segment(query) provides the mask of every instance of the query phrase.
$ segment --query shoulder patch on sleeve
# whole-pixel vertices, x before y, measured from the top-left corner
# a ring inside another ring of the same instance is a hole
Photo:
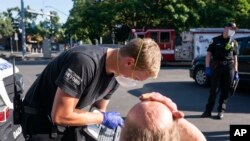
[[[72,85],[74,88],[78,88],[76,87],[80,85],[82,80],[81,79],[76,73],[69,68],[68,68],[64,75],[64,79],[67,83],[68,81],[68,84]]]

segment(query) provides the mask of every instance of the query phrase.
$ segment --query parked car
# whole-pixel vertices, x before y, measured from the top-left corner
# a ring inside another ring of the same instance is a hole
[[[207,86],[209,83],[209,78],[206,76],[205,71],[205,56],[200,56],[198,57],[197,57],[193,60],[191,68],[189,69],[190,77],[194,79],[196,83],[200,86]]]
[[[236,42],[237,41],[239,46],[238,49],[238,69],[240,81],[239,82],[239,86],[245,87],[249,87],[250,85],[250,36],[246,37],[236,38]],[[189,71],[190,73],[190,77],[194,79],[196,83],[200,86],[208,86],[210,80],[209,79],[205,74],[204,70],[205,68],[205,56],[200,56],[202,57],[198,57],[193,60],[192,65]]]
[[[13,105],[14,89],[13,66],[11,63],[4,59],[0,58],[0,140],[3,141],[19,141],[24,140],[23,136],[22,135],[22,129],[20,125],[14,125],[13,120]],[[18,74],[19,71],[17,67],[15,67],[15,80],[20,84],[22,84],[18,86],[23,86],[22,75]],[[21,91],[22,87],[18,87],[17,91]]]

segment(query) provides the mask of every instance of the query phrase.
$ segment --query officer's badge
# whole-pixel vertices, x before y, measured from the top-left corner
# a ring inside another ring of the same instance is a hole
[[[229,50],[235,46],[235,43],[233,42],[228,42],[226,46],[225,45],[225,50]]]
[[[225,50],[230,50],[232,46],[231,45],[230,43],[227,43],[225,47]]]

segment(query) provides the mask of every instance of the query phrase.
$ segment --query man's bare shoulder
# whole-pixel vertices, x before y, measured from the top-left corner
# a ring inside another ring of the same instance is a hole
[[[179,133],[180,133],[181,141],[206,141],[206,139],[202,132],[194,125],[190,122],[183,118],[179,119],[177,121]]]

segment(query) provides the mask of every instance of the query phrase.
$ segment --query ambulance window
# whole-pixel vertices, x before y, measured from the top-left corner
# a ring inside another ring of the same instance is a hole
[[[160,37],[160,42],[169,42],[170,40],[170,33],[168,32],[161,32]]]
[[[151,37],[154,41],[158,42],[157,37],[157,32],[151,32]]]

